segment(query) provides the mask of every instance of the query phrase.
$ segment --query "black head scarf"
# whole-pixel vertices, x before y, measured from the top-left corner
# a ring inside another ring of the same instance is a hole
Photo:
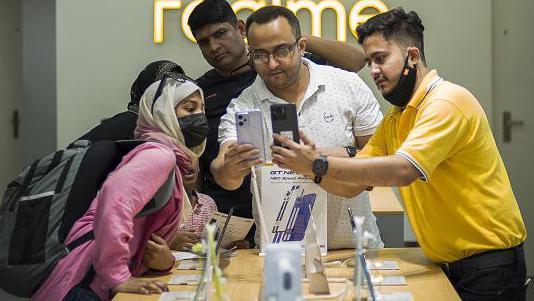
[[[138,112],[139,108],[139,103],[142,96],[146,89],[153,83],[162,79],[165,74],[172,75],[172,73],[185,74],[185,73],[182,67],[171,61],[165,60],[162,60],[153,62],[148,65],[141,71],[136,79],[133,83],[130,91],[131,100],[128,105],[128,111]]]

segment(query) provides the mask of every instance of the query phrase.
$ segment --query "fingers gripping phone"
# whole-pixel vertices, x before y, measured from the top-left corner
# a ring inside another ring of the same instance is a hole
[[[236,112],[235,114],[237,133],[237,144],[250,144],[259,150],[259,157],[265,161],[265,149],[263,127],[263,117],[261,111],[251,111],[247,112]]]
[[[298,119],[296,109],[296,105],[287,103],[289,104],[275,104],[271,105],[270,109],[271,113],[271,118],[273,133],[276,133],[282,136],[285,136],[297,143],[300,143],[298,123]],[[275,141],[273,145],[280,146],[284,146],[279,143]]]

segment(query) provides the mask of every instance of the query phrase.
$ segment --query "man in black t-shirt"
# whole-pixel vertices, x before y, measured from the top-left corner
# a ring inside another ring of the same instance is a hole
[[[218,185],[215,180],[210,171],[210,164],[215,159],[219,151],[218,134],[218,129],[221,117],[226,113],[226,108],[232,99],[240,95],[241,91],[250,85],[254,81],[256,74],[249,68],[244,72],[238,73],[227,77],[223,76],[214,69],[209,71],[197,80],[200,87],[204,90],[205,100],[205,109],[209,124],[209,128],[206,145],[206,149],[200,159],[200,168],[203,173],[201,187],[202,192],[209,195],[216,201],[219,211],[227,213],[233,206],[235,215],[248,218],[252,218],[251,207],[250,177],[246,178],[242,186],[233,191],[226,190]]]
[[[252,196],[250,190],[250,176],[245,177],[242,185],[237,189],[232,191],[226,190],[218,185],[210,171],[210,165],[219,152],[218,129],[221,117],[226,113],[226,109],[232,99],[238,97],[242,91],[253,83],[256,77],[256,73],[249,63],[248,51],[244,41],[245,35],[245,23],[238,19],[227,0],[206,0],[198,5],[192,12],[187,23],[190,27],[204,58],[213,68],[197,79],[199,86],[203,89],[205,98],[205,109],[210,128],[208,133],[206,149],[200,160],[200,169],[202,174],[201,191],[210,196],[216,201],[219,211],[226,213],[234,206],[234,215],[248,218],[252,218]],[[365,62],[363,53],[360,46],[308,36],[307,57],[316,62],[325,64],[318,58],[324,58],[332,65],[347,70],[357,72],[362,68]]]

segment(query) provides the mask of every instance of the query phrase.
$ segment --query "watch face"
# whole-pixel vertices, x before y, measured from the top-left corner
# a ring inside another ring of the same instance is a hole
[[[326,162],[321,160],[320,162],[319,160],[319,168],[322,173],[324,171],[326,166]]]
[[[326,171],[328,164],[327,160],[326,162],[326,157],[320,156],[319,158],[315,160],[313,168],[313,171],[316,176],[322,176],[326,174]]]

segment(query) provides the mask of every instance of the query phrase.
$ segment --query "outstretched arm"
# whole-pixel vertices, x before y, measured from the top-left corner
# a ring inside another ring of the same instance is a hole
[[[330,39],[317,37],[309,35],[311,36],[306,36],[307,40],[306,51],[317,55],[323,58],[333,66],[342,69],[353,72],[357,72],[361,70],[365,64],[365,56],[362,48],[358,45],[348,43]]]
[[[324,184],[321,185],[324,189],[334,194],[345,196],[355,195],[359,193],[368,186],[380,186],[384,187],[393,186],[404,186],[408,185],[417,179],[421,175],[416,167],[404,157],[399,155],[393,155],[366,159],[328,157],[328,168],[326,176],[323,177]],[[316,150],[314,144],[301,132],[300,134],[303,144],[298,144],[282,136],[274,134],[273,138],[289,148],[283,148],[275,146],[271,146],[273,153],[273,162],[283,168],[291,169],[296,172],[307,176],[313,179],[313,163],[319,156],[320,152]]]

